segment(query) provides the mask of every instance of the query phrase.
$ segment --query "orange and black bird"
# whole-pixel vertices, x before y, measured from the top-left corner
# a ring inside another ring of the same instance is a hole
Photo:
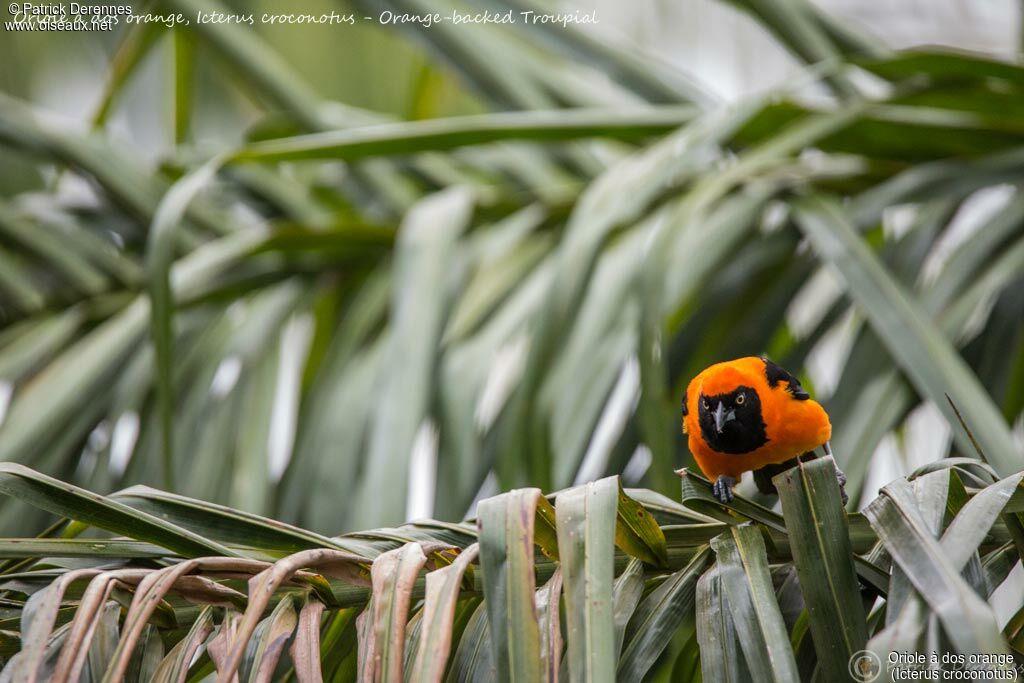
[[[753,471],[758,489],[765,493],[777,493],[771,480],[773,476],[797,464],[797,459],[806,460],[814,457],[813,450],[820,446],[830,456],[831,425],[827,413],[803,388],[795,376],[765,357],[746,357],[710,366],[695,377],[688,386],[682,402],[682,428],[688,439],[690,450],[704,474],[713,482],[713,494],[723,503],[733,500],[732,490],[744,471]],[[844,474],[839,470],[837,474],[844,504],[847,500]]]

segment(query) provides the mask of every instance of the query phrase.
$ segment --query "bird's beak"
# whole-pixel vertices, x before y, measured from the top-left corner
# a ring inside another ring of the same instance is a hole
[[[716,430],[719,434],[723,432],[724,425],[735,418],[735,411],[733,410],[726,411],[723,402],[719,401],[713,414],[715,421]]]

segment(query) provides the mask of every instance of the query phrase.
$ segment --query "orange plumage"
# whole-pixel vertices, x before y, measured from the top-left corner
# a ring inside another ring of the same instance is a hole
[[[795,377],[767,359],[756,357],[746,357],[712,365],[696,376],[688,385],[683,406],[683,430],[688,436],[690,450],[704,474],[712,480],[722,477],[737,479],[745,472],[786,462],[827,443],[831,435],[831,425],[825,410],[804,391]]]

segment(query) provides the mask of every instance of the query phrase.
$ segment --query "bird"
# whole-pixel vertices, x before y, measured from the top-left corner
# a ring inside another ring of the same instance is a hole
[[[689,448],[701,470],[713,484],[712,493],[719,502],[727,503],[733,500],[733,489],[744,472],[752,471],[756,485],[764,493],[777,493],[771,477],[815,456],[814,450],[820,446],[826,455],[830,455],[831,422],[824,408],[812,399],[796,377],[766,357],[750,356],[710,365],[690,381],[682,399],[682,431],[687,435]],[[846,476],[837,468],[837,477],[844,506],[848,499],[845,489]]]

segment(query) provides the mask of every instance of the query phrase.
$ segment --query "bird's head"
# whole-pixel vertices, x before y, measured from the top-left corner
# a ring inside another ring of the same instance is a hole
[[[699,424],[704,441],[713,449],[721,453],[738,454],[748,453],[767,443],[766,427],[762,412],[762,401],[757,388],[765,385],[764,377],[748,376],[742,367],[725,365],[706,374],[697,403]]]

